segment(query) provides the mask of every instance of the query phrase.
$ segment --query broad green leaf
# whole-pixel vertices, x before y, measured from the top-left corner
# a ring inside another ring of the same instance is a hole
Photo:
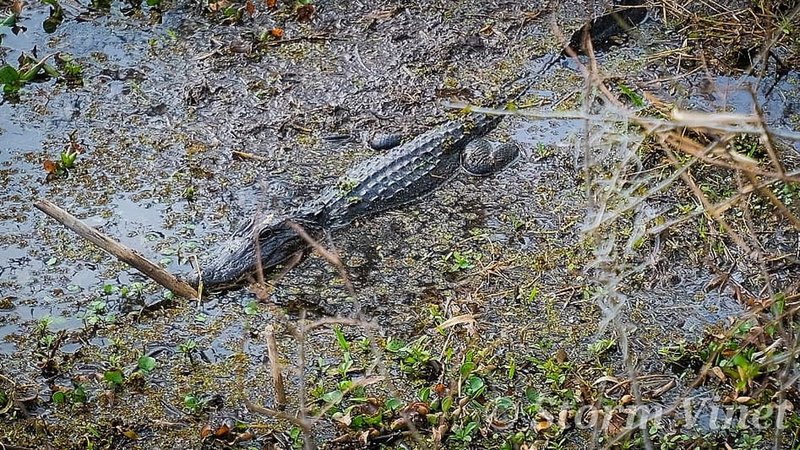
[[[109,370],[104,373],[104,379],[109,382],[115,385],[121,385],[124,380],[122,372],[118,370]]]
[[[7,84],[13,84],[19,82],[19,74],[17,70],[10,65],[6,64],[0,68],[0,83]]]
[[[16,24],[18,16],[12,13],[7,16],[0,22],[0,26],[12,27]]]
[[[61,391],[56,391],[58,392],[53,393],[52,398],[53,402],[57,404],[64,404],[66,401],[66,395],[65,393]]]
[[[138,366],[143,372],[148,373],[155,369],[156,364],[156,360],[149,356],[141,356],[138,361]]]
[[[330,404],[337,404],[341,402],[344,396],[341,391],[336,390],[323,394],[322,400]]]

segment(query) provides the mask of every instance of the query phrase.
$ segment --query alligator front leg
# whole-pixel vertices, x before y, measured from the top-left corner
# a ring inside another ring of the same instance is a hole
[[[519,157],[520,151],[519,146],[515,143],[507,143],[494,146],[484,139],[478,138],[470,142],[463,150],[461,160],[461,165],[464,170],[471,175],[478,176],[488,176],[496,173],[503,169],[515,161]]]

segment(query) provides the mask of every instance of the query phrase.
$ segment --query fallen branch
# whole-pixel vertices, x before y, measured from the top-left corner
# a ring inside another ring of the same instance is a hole
[[[287,405],[287,401],[280,364],[278,360],[279,356],[277,345],[274,334],[274,328],[270,325],[265,330],[269,363],[271,373],[275,390],[276,400],[278,407],[281,409]]]
[[[89,226],[49,201],[42,199],[35,201],[34,206],[56,220],[81,237],[93,243],[119,260],[131,266],[160,285],[180,296],[188,299],[199,298],[198,292],[191,286],[142,256],[133,250],[117,242],[108,236]]]

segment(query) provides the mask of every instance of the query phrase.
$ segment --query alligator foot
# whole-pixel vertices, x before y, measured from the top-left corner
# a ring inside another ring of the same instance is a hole
[[[464,170],[471,175],[478,176],[488,176],[498,172],[512,163],[518,158],[520,152],[518,144],[512,143],[506,143],[495,146],[483,139],[475,139],[467,145],[462,154],[461,164]]]

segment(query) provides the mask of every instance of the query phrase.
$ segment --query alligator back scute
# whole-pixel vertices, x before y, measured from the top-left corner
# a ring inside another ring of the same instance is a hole
[[[474,137],[483,135],[495,127],[499,119],[481,116],[469,121],[451,121],[396,148],[384,155],[368,160],[352,169],[334,185],[325,190],[321,196],[319,205],[324,209],[324,227],[332,229],[341,228],[356,219],[397,207],[427,195],[457,173],[460,166],[460,153]]]

